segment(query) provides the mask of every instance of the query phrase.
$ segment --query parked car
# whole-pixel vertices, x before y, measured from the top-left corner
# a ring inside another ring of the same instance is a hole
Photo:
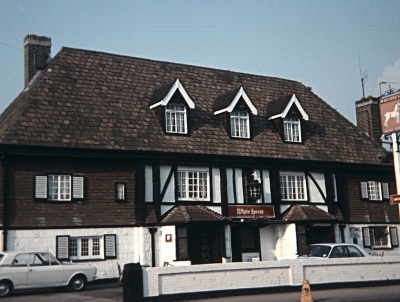
[[[362,248],[357,245],[353,244],[339,243],[334,243],[330,244],[313,244],[309,246],[299,254],[297,258],[301,259],[318,258],[336,258],[359,257],[374,257]]]
[[[7,296],[12,290],[51,287],[59,287],[68,286],[73,291],[78,291],[82,290],[87,282],[91,282],[95,280],[97,271],[96,267],[89,265],[79,264],[63,263],[56,259],[51,253],[42,251],[21,251],[17,252],[0,252],[0,297]]]

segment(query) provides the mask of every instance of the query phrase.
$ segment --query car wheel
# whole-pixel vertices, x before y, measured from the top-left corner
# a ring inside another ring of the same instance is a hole
[[[10,293],[11,289],[10,283],[6,281],[0,281],[0,297],[4,297],[6,296]]]
[[[85,282],[86,282],[85,278],[82,276],[76,276],[70,281],[69,286],[69,288],[73,291],[78,291],[82,290],[85,286]]]

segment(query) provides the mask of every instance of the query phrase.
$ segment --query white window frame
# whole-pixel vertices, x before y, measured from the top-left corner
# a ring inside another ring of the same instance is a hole
[[[166,132],[169,133],[187,134],[187,112],[186,107],[185,105],[177,104],[167,104],[165,107],[165,122]]]
[[[301,131],[301,127],[300,118],[288,117],[287,117],[283,119],[284,137],[284,141],[289,142],[295,142],[297,143],[302,142]]]
[[[116,201],[124,201],[126,200],[126,196],[125,191],[126,191],[126,187],[125,183],[119,182],[117,182],[115,186],[115,195]]]
[[[210,201],[210,174],[208,168],[200,168],[178,167],[177,174],[177,182],[178,200],[185,201]],[[195,183],[191,183],[191,180],[196,180]]]
[[[104,249],[103,236],[86,236],[82,237],[70,237],[69,242],[69,249],[70,259],[73,260],[100,259],[104,259],[104,255],[103,253]]]
[[[72,197],[72,179],[71,175],[49,175],[48,178],[48,199],[51,201],[71,201]]]
[[[230,114],[231,136],[237,138],[250,138],[250,133],[249,112],[245,111],[235,110],[230,113]]]
[[[385,182],[371,181],[367,181],[365,182],[361,182],[361,195],[362,199],[365,199],[373,201],[379,201],[390,198],[389,188],[389,184]]]
[[[280,181],[281,201],[308,201],[307,192],[307,186],[305,173],[293,172],[280,172]]]

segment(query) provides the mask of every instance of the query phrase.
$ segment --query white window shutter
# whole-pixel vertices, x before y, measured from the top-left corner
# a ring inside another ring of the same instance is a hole
[[[382,183],[382,189],[383,195],[383,199],[388,199],[390,198],[389,189],[389,184],[387,183]]]
[[[62,261],[69,261],[69,236],[56,236],[56,258]]]
[[[391,246],[394,247],[399,247],[398,237],[397,228],[395,227],[390,227],[389,230],[390,230]]]
[[[367,182],[361,182],[361,198],[364,199],[368,199],[368,186]]]
[[[35,198],[42,199],[46,199],[47,197],[47,176],[35,176]]]
[[[370,233],[370,229],[368,227],[364,227],[362,228],[363,240],[363,244],[364,248],[371,248],[371,242]]]
[[[74,176],[73,179],[73,198],[76,199],[83,199],[84,197],[84,177],[78,177]]]
[[[107,234],[109,235],[104,235],[104,251],[105,259],[109,259],[116,258],[116,235],[114,234]]]

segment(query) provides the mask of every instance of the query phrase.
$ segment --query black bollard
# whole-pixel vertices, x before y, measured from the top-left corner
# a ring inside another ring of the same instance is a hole
[[[140,302],[144,301],[143,292],[143,281],[142,266],[138,263],[129,263],[124,265],[123,274],[123,302]]]

